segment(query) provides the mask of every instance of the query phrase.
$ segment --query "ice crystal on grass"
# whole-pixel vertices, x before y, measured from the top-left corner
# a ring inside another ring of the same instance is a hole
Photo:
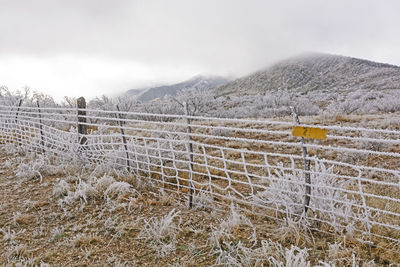
[[[280,244],[269,240],[261,240],[261,246],[257,248],[251,248],[247,247],[240,241],[236,243],[232,242],[223,242],[223,246],[214,252],[218,255],[216,259],[216,265],[231,266],[241,266],[245,267],[258,266],[269,266],[292,267],[309,267],[310,263],[308,260],[308,250],[293,246],[289,250]]]
[[[62,238],[66,235],[65,232],[64,227],[56,227],[52,229],[51,232],[52,239],[55,240]]]
[[[23,234],[26,230],[27,229],[23,229],[17,232],[13,230],[9,229],[11,228],[9,226],[7,230],[0,228],[0,233],[4,234],[3,235],[3,241],[9,242],[13,243],[18,235]]]
[[[58,203],[62,207],[69,206],[77,201],[81,201],[82,205],[86,205],[89,199],[104,199],[107,208],[115,209],[119,205],[118,201],[125,197],[127,197],[136,192],[129,183],[116,181],[112,176],[105,175],[99,179],[95,177],[84,178],[72,176],[67,177],[65,180],[61,180],[56,183],[53,190],[53,196],[60,198]]]
[[[95,189],[99,192],[104,192],[111,184],[115,182],[115,179],[111,176],[104,174],[102,177],[95,182]]]
[[[317,267],[324,267],[347,266],[364,266],[371,267],[376,266],[373,260],[368,262],[362,262],[362,260],[358,259],[354,253],[352,249],[346,247],[342,244],[336,242],[328,245],[328,254],[323,262],[321,259]]]
[[[273,257],[272,255],[269,259],[271,263],[275,266],[280,267],[310,267],[310,261],[307,261],[308,256],[308,249],[301,249],[297,247],[292,245],[290,249],[285,249],[283,254],[282,249],[280,252],[281,255],[278,254],[278,257]]]
[[[133,192],[132,186],[129,184],[125,182],[112,182],[104,192],[105,197],[106,199],[115,198],[119,199],[120,198]]]
[[[58,180],[54,186],[53,191],[53,196],[57,197],[57,198],[68,195],[68,193],[70,190],[70,186],[66,181],[61,179],[62,180]]]
[[[16,266],[35,266],[34,263],[34,259],[28,257],[28,250],[26,246],[24,245],[14,245],[10,247],[9,247],[6,253],[7,261],[9,265]]]
[[[193,208],[197,210],[208,209],[212,208],[213,206],[213,197],[212,193],[205,191],[201,191],[198,193],[193,195]]]
[[[62,207],[70,205],[75,202],[75,201],[80,200],[84,202],[84,204],[87,204],[88,199],[89,199],[95,196],[97,192],[95,188],[91,184],[86,182],[80,178],[79,178],[75,186],[75,190],[74,192],[70,191],[68,191],[67,196],[59,200],[59,205]]]
[[[220,224],[216,227],[212,227],[212,231],[209,239],[214,247],[220,247],[224,240],[228,240],[232,237],[232,233],[235,228],[242,225],[246,226],[251,228],[253,232],[249,238],[255,245],[256,241],[256,229],[248,218],[238,213],[232,204],[230,216],[224,220],[222,220]]]
[[[312,243],[311,239],[308,234],[306,222],[302,220],[296,220],[290,217],[284,219],[284,221],[279,224],[279,226],[271,230],[273,238],[278,241],[282,243],[289,243],[297,245],[295,246],[304,245],[308,245]]]
[[[130,266],[129,263],[130,262],[124,262],[120,259],[117,257],[113,255],[107,258],[107,262],[109,265],[110,266],[117,267],[121,267]]]
[[[159,219],[144,220],[144,226],[138,236],[139,238],[150,242],[150,245],[159,257],[163,257],[167,256],[170,252],[175,251],[176,247],[176,232],[180,230],[179,226],[180,223],[176,224],[174,221],[175,218],[179,218],[179,211],[175,213],[175,209],[172,209],[167,215]]]
[[[39,155],[36,159],[32,159],[27,163],[21,162],[15,172],[15,175],[19,178],[30,180],[39,177],[41,182],[43,178],[42,174],[46,169],[49,163],[45,158],[46,157]]]

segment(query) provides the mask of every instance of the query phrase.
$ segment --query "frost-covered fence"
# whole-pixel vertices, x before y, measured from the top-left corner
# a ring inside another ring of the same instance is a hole
[[[86,109],[86,120],[79,123],[87,126],[86,150],[79,150],[78,121],[78,110],[73,108],[18,107],[0,106],[0,143],[20,144],[19,149],[41,153],[63,160],[78,160],[82,162],[133,173],[136,177],[172,194],[177,198],[188,201],[191,195],[193,209],[208,206],[224,209],[233,204],[242,210],[278,221],[290,219],[303,220],[311,231],[347,236],[371,246],[381,247],[387,250],[400,251],[400,131],[395,130],[343,127],[332,125],[317,125],[328,130],[327,140],[312,140],[305,143],[308,153],[311,194],[307,214],[303,215],[304,197],[306,193],[304,163],[301,140],[291,135],[292,121],[229,119],[181,115],[170,115]]]

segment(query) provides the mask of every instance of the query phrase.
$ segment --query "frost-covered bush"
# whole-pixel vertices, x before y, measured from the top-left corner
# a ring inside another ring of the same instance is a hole
[[[96,196],[97,192],[93,185],[89,182],[87,182],[79,178],[77,182],[74,187],[75,191],[68,191],[68,194],[64,198],[59,200],[59,205],[62,207],[66,205],[70,205],[77,201],[83,201],[85,205],[86,203],[87,205],[88,200],[95,196]]]
[[[279,168],[283,168],[283,164],[281,162],[275,170],[275,175],[268,177],[269,181],[269,185],[267,189],[258,193],[255,197],[256,203],[264,205],[272,206],[278,210],[291,215],[296,214],[301,214],[303,209],[303,201],[305,192],[303,175],[302,171],[298,170],[294,170],[291,172],[287,172],[282,169],[280,171]]]
[[[61,207],[69,206],[79,201],[83,205],[87,204],[90,199],[103,199],[106,205],[116,204],[113,202],[118,202],[121,198],[130,196],[136,192],[129,183],[115,180],[112,176],[107,175],[103,175],[100,179],[93,176],[84,179],[80,177],[70,176],[63,180],[58,181],[55,185],[53,191],[53,196],[60,198],[58,202]]]
[[[311,197],[309,208],[316,214],[333,228],[335,232],[340,233],[346,232],[351,235],[355,226],[359,219],[360,215],[365,216],[357,207],[361,205],[360,201],[353,196],[348,194],[343,191],[349,185],[349,181],[338,178],[333,171],[333,166],[328,168],[321,162],[315,161],[314,165],[311,169]],[[270,182],[268,188],[264,191],[257,193],[255,200],[257,203],[274,207],[278,211],[290,217],[294,215],[302,215],[304,207],[305,185],[303,171],[297,170],[286,171],[282,169],[275,171],[275,174],[268,178]],[[314,218],[307,218],[312,221]]]

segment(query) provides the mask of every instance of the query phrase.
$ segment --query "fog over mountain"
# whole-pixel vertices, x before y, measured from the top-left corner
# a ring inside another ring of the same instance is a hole
[[[197,74],[239,77],[258,70],[277,61],[308,51],[347,55],[354,57],[400,65],[400,15],[400,1],[347,0],[325,1],[318,0],[294,1],[251,0],[247,1],[233,0],[171,0],[167,1],[157,0],[142,1],[136,0],[109,1],[105,0],[52,0],[22,1],[0,0],[0,85],[17,91],[26,86],[53,96],[60,102],[65,96],[92,98],[103,94],[108,95],[122,94],[129,89],[176,83],[189,79]]]
[[[199,75],[187,80],[179,83],[148,88],[138,89],[133,89],[126,92],[125,95],[129,96],[133,96],[138,95],[137,99],[141,101],[149,101],[158,98],[162,98],[167,95],[174,96],[182,90],[187,89],[191,89],[204,90],[215,87],[221,84],[228,82],[227,78],[215,76],[203,76]]]
[[[314,53],[309,53],[281,61],[271,66],[244,77],[229,82],[210,90],[217,96],[228,95],[241,95],[263,93],[271,91],[287,90],[297,92],[307,92],[315,90],[338,91],[354,91],[358,89],[373,90],[400,89],[400,67],[356,58],[328,54]]]
[[[294,93],[310,93],[310,91],[318,90],[320,92],[338,92],[347,93],[359,90],[377,90],[400,89],[400,67],[393,65],[344,56],[319,53],[307,53],[278,62],[261,70],[243,77],[231,81],[222,77],[198,76],[180,83],[147,88],[133,89],[126,92],[125,95],[130,96],[137,96],[137,100],[147,101],[165,97],[167,95],[175,96],[179,92],[184,89],[190,89],[209,90],[214,96],[232,96],[260,94],[279,91],[290,91]]]

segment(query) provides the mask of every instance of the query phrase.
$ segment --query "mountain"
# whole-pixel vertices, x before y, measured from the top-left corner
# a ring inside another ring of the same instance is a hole
[[[131,89],[125,92],[125,95],[128,96],[135,96],[139,95],[145,91],[149,89],[150,88],[140,88],[136,89]]]
[[[234,80],[211,89],[214,94],[218,96],[229,95],[241,95],[263,93],[270,91],[289,90],[289,91],[306,92],[317,90],[333,90],[349,92],[358,89],[375,89],[379,90],[390,89],[400,89],[400,67],[392,65],[374,62],[366,60],[349,57],[328,54],[312,53],[288,59],[277,63],[267,68],[242,78]]]
[[[135,89],[127,91],[126,94],[131,96],[136,94],[138,100],[143,101],[149,101],[154,99],[161,98],[167,95],[175,96],[178,92],[182,90],[188,88],[186,89],[192,88],[200,90],[205,90],[222,84],[228,81],[226,78],[215,76],[196,76],[190,79],[176,84],[160,86],[151,88],[143,89]]]

